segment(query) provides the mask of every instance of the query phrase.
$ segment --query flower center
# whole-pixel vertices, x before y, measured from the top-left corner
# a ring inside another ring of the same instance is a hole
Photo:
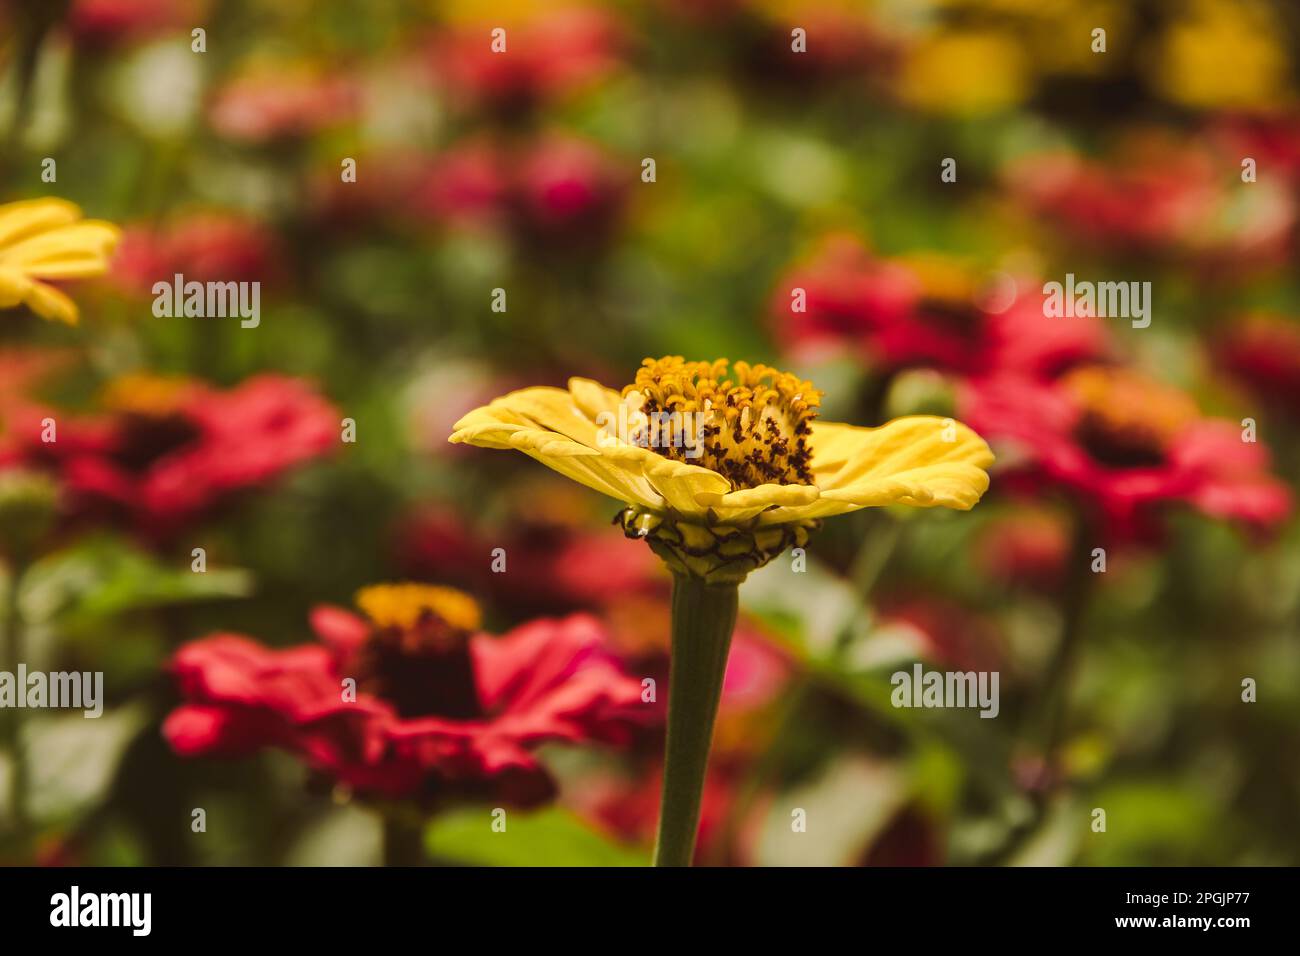
[[[195,383],[182,377],[166,377],[141,373],[118,377],[107,384],[101,393],[101,404],[108,410],[121,416],[117,429],[117,445],[113,455],[118,464],[132,472],[142,472],[163,456],[187,445],[198,437],[199,432],[193,420],[186,413],[186,408],[194,393]]]
[[[893,261],[905,267],[917,280],[921,301],[937,310],[953,313],[970,313],[979,290],[976,274],[959,261],[943,256],[925,253],[901,255]]]
[[[1088,366],[1069,373],[1060,381],[1077,401],[1082,413],[1076,428],[1076,436],[1093,458],[1103,465],[1116,468],[1152,467],[1162,464],[1171,441],[1199,415],[1196,405],[1185,393],[1125,370],[1099,366]]]
[[[358,687],[391,703],[402,717],[439,716],[457,719],[471,719],[484,716],[468,646],[469,635],[480,626],[481,616],[477,603],[466,594],[450,588],[407,583],[370,586],[359,591],[354,601],[374,627],[357,657]]]
[[[976,349],[984,330],[978,305],[979,289],[977,274],[958,260],[933,254],[919,253],[899,257],[894,261],[906,267],[917,283],[916,317],[924,325],[940,335],[954,338],[960,342],[959,348]]]
[[[135,373],[116,377],[104,387],[101,397],[101,404],[109,411],[152,418],[165,418],[182,412],[193,390],[193,383],[186,378],[159,376],[146,373]]]
[[[648,447],[665,457],[706,467],[728,478],[734,488],[750,488],[765,484],[811,484],[809,435],[822,395],[811,383],[769,367],[725,360],[686,362],[680,355],[645,360],[633,384],[624,387],[623,397],[632,431],[628,441]]]
[[[476,601],[468,595],[455,589],[415,583],[402,583],[371,586],[360,590],[354,598],[357,606],[377,628],[394,628],[404,630],[413,630],[432,621],[440,621],[453,631],[469,633],[481,626],[481,611]]]

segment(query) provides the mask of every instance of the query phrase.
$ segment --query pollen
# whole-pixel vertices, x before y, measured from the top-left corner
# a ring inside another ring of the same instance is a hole
[[[1062,385],[1075,398],[1082,412],[1079,427],[1084,442],[1103,463],[1130,467],[1160,463],[1172,440],[1200,415],[1195,402],[1184,392],[1124,369],[1101,366],[1090,366],[1075,370],[1063,378]]]
[[[706,467],[726,477],[737,490],[767,484],[812,484],[810,434],[822,394],[809,382],[767,366],[725,360],[687,362],[681,355],[645,360],[633,383],[623,389],[623,401],[637,417],[628,417],[639,425],[631,440],[671,459]]]
[[[372,585],[362,589],[355,596],[355,604],[378,629],[390,628],[406,631],[414,631],[427,624],[440,623],[455,631],[468,633],[478,629],[481,623],[481,611],[476,601],[468,595],[456,589],[415,583]]]

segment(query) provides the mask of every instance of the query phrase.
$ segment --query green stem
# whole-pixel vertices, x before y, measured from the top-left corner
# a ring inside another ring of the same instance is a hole
[[[730,643],[737,616],[738,584],[711,585],[696,577],[674,574],[672,605],[672,639],[669,684],[668,721],[660,818],[654,866],[689,866],[692,861],[712,735],[722,689]]]
[[[389,814],[384,814],[382,826],[382,843],[383,865],[387,867],[414,867],[424,865],[423,832],[419,822]]]
[[[1061,600],[1062,631],[1045,673],[1043,683],[1044,691],[1039,715],[1034,728],[1039,734],[1040,751],[1048,784],[1055,780],[1059,766],[1059,749],[1064,730],[1073,677],[1082,648],[1085,618],[1092,590],[1091,554],[1094,542],[1089,523],[1082,516],[1077,521],[1065,586]]]
[[[1061,745],[1068,714],[1068,706],[1075,671],[1083,648],[1085,619],[1093,588],[1091,565],[1094,536],[1086,516],[1078,515],[1076,521],[1064,586],[1060,599],[1062,627],[1055,650],[1045,669],[1039,699],[1029,709],[1019,737],[1030,758],[1040,761],[1039,779],[1031,790],[1032,812],[1027,820],[1011,831],[1004,842],[987,862],[1002,866],[1009,863],[1040,828],[1046,816],[1049,799],[1061,784]]]
[[[29,0],[16,6],[15,33],[18,39],[15,61],[15,88],[13,112],[7,135],[9,147],[17,146],[27,131],[32,105],[32,96],[43,44],[52,27],[65,17],[69,4],[68,0]]]

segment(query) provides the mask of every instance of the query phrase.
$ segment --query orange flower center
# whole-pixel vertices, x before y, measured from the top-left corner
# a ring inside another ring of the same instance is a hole
[[[360,590],[355,597],[355,603],[377,628],[393,628],[408,630],[435,619],[458,631],[471,632],[481,626],[481,611],[476,601],[468,595],[456,589],[415,583],[401,583],[369,586]]]
[[[678,355],[645,360],[633,383],[623,389],[624,404],[629,407],[630,440],[669,458],[706,467],[728,478],[734,488],[750,488],[765,484],[811,484],[809,435],[822,395],[811,383],[769,367],[720,359],[713,362],[688,362]]]
[[[101,403],[107,410],[150,418],[165,418],[180,413],[193,392],[194,383],[187,378],[176,376],[163,376],[146,373],[132,373],[115,378],[104,387],[101,397]]]
[[[1077,437],[1100,463],[1113,467],[1142,467],[1162,464],[1170,442],[1200,415],[1193,400],[1180,390],[1151,380],[1127,370],[1101,366],[1088,366],[1068,373],[1061,382],[1077,401],[1082,412],[1077,429]]]

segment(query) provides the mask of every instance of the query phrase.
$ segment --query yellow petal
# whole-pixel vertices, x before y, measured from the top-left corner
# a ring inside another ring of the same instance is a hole
[[[33,234],[75,222],[81,217],[81,210],[73,203],[58,198],[39,198],[0,205],[0,250]]]
[[[565,476],[621,501],[661,508],[664,502],[644,478],[594,446],[597,440],[595,425],[584,417],[565,390],[538,387],[511,393],[470,412],[456,423],[449,441],[493,448],[511,448],[522,451]],[[562,423],[573,436],[553,427]],[[585,443],[576,436],[586,437],[592,444]]]
[[[698,498],[723,494],[730,485],[724,477],[701,467],[665,458],[650,450],[619,440],[616,420],[597,422],[591,412],[615,411],[611,398],[587,380],[575,379],[573,392],[544,386],[515,391],[465,415],[455,426],[450,441],[499,448],[516,448],[571,478],[623,502],[661,509],[666,505],[688,515],[703,515],[704,509]]]
[[[521,450],[557,471],[618,500],[656,510],[670,508],[691,520],[740,524],[756,518],[765,525],[823,517],[867,507],[893,504],[970,509],[988,487],[986,468],[994,458],[983,440],[967,427],[949,419],[919,416],[896,420],[876,429],[816,421],[812,426],[812,463],[815,485],[767,485],[734,491],[726,477],[708,469],[662,456],[619,438],[619,394],[590,380],[574,378],[568,390],[540,387],[515,391],[467,414],[456,425],[450,441]]]
[[[69,325],[77,325],[79,320],[79,309],[73,300],[64,293],[52,286],[38,282],[33,282],[24,300],[25,304],[35,313],[43,318],[63,322]]]
[[[765,484],[756,487],[731,491],[714,499],[706,498],[701,503],[709,505],[720,522],[729,523],[743,523],[760,514],[776,508],[794,509],[811,505],[819,499],[821,491],[814,485],[780,484]]]
[[[666,458],[646,449],[621,442],[609,453],[639,467],[657,493],[675,510],[684,515],[703,516],[705,509],[720,499],[731,487],[725,478],[706,468]],[[575,377],[568,381],[569,390],[574,402],[583,413],[597,424],[599,431],[608,438],[619,438],[619,409],[623,401],[620,393],[589,379]]]
[[[29,237],[20,242],[0,248],[0,264],[20,268],[32,275],[44,278],[83,278],[101,275],[107,270],[108,260],[120,236],[118,229],[109,223],[97,221],[86,221],[51,229]]]
[[[0,308],[11,308],[21,304],[32,284],[31,280],[18,271],[0,266]]]
[[[604,421],[598,417],[603,414],[616,415],[621,401],[621,396],[618,391],[606,387],[590,379],[574,377],[568,380],[569,393],[582,412],[593,421]]]
[[[812,427],[812,469],[821,496],[809,505],[778,508],[761,516],[764,523],[829,516],[864,507],[904,504],[921,507],[944,507],[966,510],[974,506],[988,486],[987,469],[994,457],[983,439],[958,421],[929,416],[915,416],[894,420],[878,428],[863,428],[835,423],[815,422]]]

